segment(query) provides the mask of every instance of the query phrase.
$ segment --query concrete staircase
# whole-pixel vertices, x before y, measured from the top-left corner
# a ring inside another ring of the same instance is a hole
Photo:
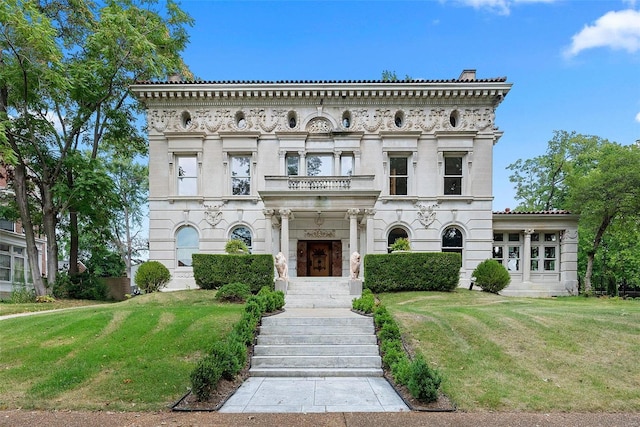
[[[381,362],[372,318],[354,313],[350,310],[351,300],[357,296],[349,295],[349,285],[347,279],[333,278],[332,282],[325,280],[320,282],[295,279],[291,282],[285,299],[285,312],[274,316],[263,318],[251,362],[250,375],[260,377],[377,377],[382,376]]]
[[[323,277],[317,278],[311,277],[291,278],[286,293],[286,302],[285,309],[296,308],[344,308],[351,309],[353,300],[361,295],[350,295],[348,278],[336,277]]]

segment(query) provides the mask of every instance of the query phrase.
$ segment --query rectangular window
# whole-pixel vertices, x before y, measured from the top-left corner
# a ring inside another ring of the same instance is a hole
[[[178,195],[183,196],[190,196],[197,195],[197,160],[196,156],[182,156],[177,158],[177,163],[178,167],[177,172],[178,186]]]
[[[249,156],[233,156],[231,159],[231,169],[232,191],[232,195],[250,195],[250,170],[251,162]]]
[[[13,232],[15,231],[14,227],[14,223],[5,219],[0,219],[0,229],[8,231]]]
[[[555,246],[551,247],[545,246],[544,251],[544,270],[547,271],[555,271],[556,259],[556,248]]]
[[[509,258],[507,262],[507,269],[510,271],[519,271],[520,267],[520,246],[509,246],[508,249]]]
[[[287,175],[290,176],[295,176],[299,175],[299,168],[300,156],[297,154],[287,154],[286,157],[286,163]]]
[[[306,159],[307,161],[307,176],[333,176],[333,155],[325,154],[318,154],[316,155],[307,155]]]
[[[447,156],[444,159],[445,172],[444,170],[444,195],[462,195],[462,157]]]
[[[353,175],[353,169],[354,159],[352,155],[343,155],[340,159],[340,168],[341,176],[349,176]]]
[[[539,247],[535,246],[531,248],[531,271],[538,271],[539,269],[539,256],[540,250],[539,252]]]
[[[0,254],[0,281],[11,281],[11,255]]]
[[[405,157],[390,157],[390,171],[389,175],[390,179],[389,192],[390,195],[408,195],[408,159]]]

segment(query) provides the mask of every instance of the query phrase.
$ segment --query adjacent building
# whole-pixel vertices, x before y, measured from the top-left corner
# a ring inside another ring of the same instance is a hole
[[[21,223],[0,217],[0,298],[9,298],[13,290],[24,286],[31,289],[33,288],[33,282],[27,257],[26,242]],[[12,189],[8,187],[6,169],[0,164],[0,198],[8,198],[15,197]],[[42,272],[43,270],[46,263],[46,239],[39,237],[35,240],[39,255],[38,261]]]
[[[195,81],[140,82],[130,89],[147,108],[150,186],[150,258],[163,262],[173,274],[170,289],[195,288],[191,263],[191,253],[224,253],[225,242],[236,237],[245,241],[253,253],[286,254],[290,277],[323,276],[348,277],[350,253],[386,253],[397,237],[408,237],[413,251],[452,251],[461,253],[460,286],[469,286],[475,265],[488,258],[498,259],[509,269],[513,281],[504,294],[523,295],[560,295],[577,291],[577,217],[565,212],[492,212],[493,148],[503,134],[496,125],[496,110],[512,88],[505,78],[477,79],[475,70],[464,70],[458,79],[395,81]]]

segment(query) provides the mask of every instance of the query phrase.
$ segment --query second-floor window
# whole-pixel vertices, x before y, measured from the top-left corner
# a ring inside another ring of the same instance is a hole
[[[250,173],[251,171],[251,160],[250,156],[231,156],[231,175],[232,195],[250,195],[251,177]]]
[[[3,230],[14,232],[15,231],[14,224],[13,222],[5,219],[0,219],[0,229]]]
[[[389,157],[390,164],[389,177],[389,195],[408,195],[408,159],[405,157]]]
[[[286,169],[287,175],[291,176],[295,176],[299,175],[299,171],[300,157],[298,154],[287,154],[286,157]]]
[[[196,156],[179,156],[177,159],[177,183],[178,195],[183,196],[190,196],[197,195],[197,160]]]
[[[444,195],[462,195],[462,156],[446,156],[444,159]]]
[[[327,154],[308,154],[306,158],[307,164],[307,176],[333,176],[333,155]]]

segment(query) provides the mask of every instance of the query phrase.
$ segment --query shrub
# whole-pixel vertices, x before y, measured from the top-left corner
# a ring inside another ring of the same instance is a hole
[[[221,377],[228,380],[232,380],[238,372],[242,369],[243,365],[237,356],[237,351],[234,351],[233,346],[230,339],[228,338],[224,341],[218,341],[214,343],[210,351],[210,355],[216,359],[220,368]],[[246,346],[242,346],[246,349]]]
[[[147,293],[155,292],[163,288],[172,279],[168,269],[161,263],[157,261],[147,261],[139,266],[134,279],[135,283],[138,287],[140,289]]]
[[[200,288],[205,289],[217,289],[226,284],[239,282],[247,284],[250,286],[252,293],[257,293],[262,287],[267,286],[273,289],[274,283],[274,275],[273,256],[269,254],[245,255],[201,254],[192,254],[194,278]]]
[[[54,284],[53,290],[53,294],[55,298],[69,299],[106,300],[108,297],[108,288],[105,282],[100,278],[96,277],[87,271],[72,276],[63,273],[58,275]]]
[[[35,297],[35,301],[38,303],[52,303],[56,301],[56,300],[53,296],[49,295],[43,295]]]
[[[352,301],[352,309],[365,313],[373,313],[375,306],[375,297],[370,289],[363,289],[361,297],[357,298]]]
[[[505,267],[498,261],[492,259],[488,259],[481,262],[476,268],[473,273],[473,277],[475,277],[475,284],[481,287],[483,291],[494,293],[496,294],[509,285],[511,278]]]
[[[238,255],[245,254],[249,254],[249,250],[247,246],[244,241],[237,239],[232,239],[227,242],[225,246],[225,252],[228,254],[233,254]]]
[[[399,251],[411,251],[410,242],[408,238],[400,237],[395,240],[390,247],[390,248],[392,252]]]
[[[207,354],[198,362],[195,368],[190,375],[190,379],[192,387],[192,391],[196,396],[199,401],[205,401],[210,397],[211,393],[217,386],[222,376],[222,368],[216,358],[210,354]]]
[[[394,379],[397,384],[406,386],[411,376],[411,363],[405,353],[405,357],[400,358],[395,364],[391,366],[391,372]]]
[[[14,304],[27,303],[31,303],[36,302],[36,296],[34,288],[27,288],[26,284],[22,283],[21,284],[12,286],[9,302]]]
[[[387,322],[380,328],[379,332],[379,336],[381,340],[401,340],[401,335],[400,330],[396,322]]]
[[[419,290],[420,291],[452,291],[458,286],[461,263],[461,255],[457,253],[441,253],[407,252],[405,253],[377,254],[366,254],[364,260],[364,280],[367,287],[376,293]]]
[[[249,285],[241,283],[233,283],[224,285],[216,292],[215,299],[219,301],[227,302],[242,303],[246,301],[251,295],[251,291]]]
[[[410,367],[409,378],[406,385],[413,397],[424,402],[432,402],[438,400],[438,389],[441,383],[441,378],[438,372],[430,367],[421,355],[415,358]]]

